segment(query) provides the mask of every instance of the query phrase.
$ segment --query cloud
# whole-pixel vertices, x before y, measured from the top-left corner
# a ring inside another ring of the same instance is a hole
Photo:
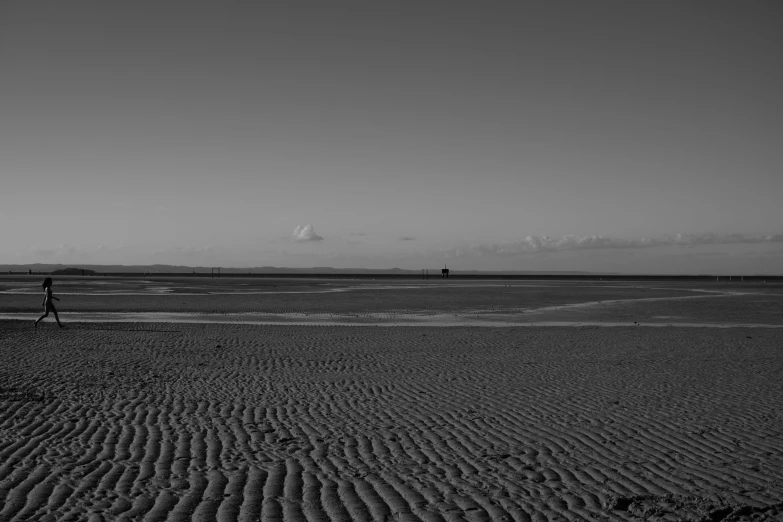
[[[324,239],[324,238],[316,233],[312,225],[308,224],[304,226],[298,225],[295,229],[292,236],[293,241],[297,242],[316,241],[320,241]]]
[[[675,234],[675,235],[652,238],[645,237],[632,239],[615,238],[601,235],[583,236],[564,236],[560,238],[552,238],[548,236],[529,236],[519,241],[472,245],[453,249],[447,253],[457,257],[469,255],[486,255],[509,256],[531,253],[577,250],[620,249],[638,249],[662,246],[689,246],[727,244],[783,243],[783,234],[767,235],[728,234]]]
[[[404,241],[411,241],[416,240],[416,237],[408,236],[402,236],[404,237],[400,237],[399,240]]]

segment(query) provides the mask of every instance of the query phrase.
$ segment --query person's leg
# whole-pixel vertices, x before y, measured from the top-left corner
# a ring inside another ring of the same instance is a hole
[[[37,324],[43,319],[48,316],[48,309],[46,309],[44,313],[34,322],[34,325],[37,329]]]
[[[59,319],[57,311],[54,305],[52,303],[51,308],[51,310],[53,313],[55,317],[57,323],[59,327],[63,327]]]

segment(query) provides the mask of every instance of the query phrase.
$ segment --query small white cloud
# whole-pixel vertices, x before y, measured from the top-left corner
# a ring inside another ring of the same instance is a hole
[[[299,225],[295,228],[292,237],[293,241],[299,242],[312,241],[320,241],[324,239],[324,238],[316,233],[312,225],[308,224],[303,226]]]

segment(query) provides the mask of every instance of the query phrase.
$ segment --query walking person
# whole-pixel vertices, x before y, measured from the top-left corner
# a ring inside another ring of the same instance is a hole
[[[60,322],[57,311],[52,300],[59,300],[59,298],[53,296],[51,287],[52,285],[52,280],[50,277],[46,277],[42,284],[45,294],[44,299],[42,303],[44,307],[44,312],[34,323],[35,328],[37,328],[37,324],[43,319],[48,316],[50,311],[54,313],[55,318],[59,327],[63,329],[64,325]]]

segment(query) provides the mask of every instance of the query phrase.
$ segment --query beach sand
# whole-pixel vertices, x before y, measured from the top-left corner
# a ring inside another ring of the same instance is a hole
[[[749,294],[663,301],[638,301],[648,295],[678,297],[697,294],[680,286],[669,290],[552,286],[526,301],[526,290],[501,287],[449,288],[348,291],[328,294],[299,294],[282,304],[270,295],[263,306],[247,304],[260,296],[237,297],[237,310],[339,313],[412,311],[464,314],[519,310],[546,320],[622,320],[628,327],[422,327],[145,323],[71,323],[64,331],[47,321],[36,330],[26,321],[0,320],[0,520],[470,520],[782,520],[783,508],[783,330],[778,328],[638,327],[631,320],[704,322],[731,326],[733,320],[776,325],[781,292],[769,286]],[[186,296],[175,304],[172,297],[131,296],[129,309],[211,312],[200,296]],[[111,297],[63,295],[62,310],[124,311]],[[0,295],[0,313],[16,312],[35,299],[21,294]],[[615,304],[562,307],[596,301],[596,295]]]

